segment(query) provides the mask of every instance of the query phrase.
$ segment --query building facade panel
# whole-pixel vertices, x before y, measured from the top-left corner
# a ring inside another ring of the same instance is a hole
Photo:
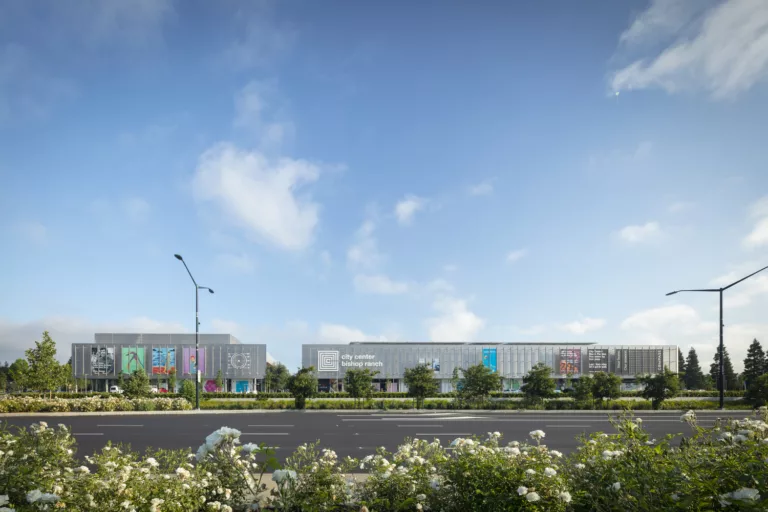
[[[658,373],[666,367],[677,372],[678,354],[677,346],[670,345],[644,346],[580,344],[526,344],[508,343],[490,344],[468,343],[388,343],[362,342],[346,344],[306,344],[302,346],[302,366],[314,366],[319,379],[343,380],[347,368],[367,368],[379,372],[376,379],[402,379],[405,369],[421,364],[431,365],[438,379],[450,379],[455,368],[464,368],[481,362],[506,379],[520,380],[536,363],[543,363],[553,369],[553,377],[561,379],[604,371],[616,373],[626,379],[633,379],[637,374]]]

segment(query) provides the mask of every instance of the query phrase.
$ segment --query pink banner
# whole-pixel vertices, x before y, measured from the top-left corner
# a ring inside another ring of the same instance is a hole
[[[195,347],[183,347],[183,374],[188,375],[196,375],[197,367],[195,359]],[[200,365],[200,369],[203,374],[205,373],[205,349],[200,347],[199,351]]]

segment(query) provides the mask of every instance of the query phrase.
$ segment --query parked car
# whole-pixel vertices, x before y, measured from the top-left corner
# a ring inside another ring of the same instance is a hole
[[[154,386],[150,388],[150,389],[152,393],[156,393],[158,392],[158,388]]]
[[[110,385],[109,392],[112,393],[121,393],[124,391],[121,389],[116,385],[112,385],[111,387]]]

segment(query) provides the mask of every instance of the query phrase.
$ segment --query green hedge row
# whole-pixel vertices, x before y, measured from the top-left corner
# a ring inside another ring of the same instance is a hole
[[[358,403],[352,400],[313,400],[306,403],[306,409],[319,410],[337,409],[364,410],[401,410],[414,408],[413,401],[371,400]],[[549,400],[537,409],[546,410],[652,410],[651,401],[605,401],[592,408],[569,400]],[[442,399],[433,399],[425,402],[424,409],[433,410],[531,410],[531,407],[525,407],[519,402],[492,402],[477,404],[457,403],[452,400]],[[201,401],[201,408],[214,410],[287,409],[294,409],[294,400],[255,400],[251,401]],[[669,410],[692,409],[696,410],[717,409],[717,402],[690,401],[676,401],[662,403],[662,409]],[[739,401],[725,403],[727,409],[751,409],[753,405]]]

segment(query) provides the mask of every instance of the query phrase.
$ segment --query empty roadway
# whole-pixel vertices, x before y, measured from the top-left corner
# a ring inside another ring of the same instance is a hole
[[[52,426],[61,423],[70,427],[77,440],[79,457],[91,453],[108,442],[129,444],[135,449],[143,450],[149,447],[171,449],[183,448],[196,450],[208,434],[224,425],[242,431],[242,442],[262,442],[277,448],[278,458],[283,459],[301,444],[319,440],[322,447],[333,448],[341,456],[359,457],[372,453],[381,445],[392,451],[407,437],[427,439],[439,438],[446,446],[455,438],[501,431],[505,441],[526,441],[530,431],[540,429],[546,432],[545,445],[568,453],[578,445],[577,437],[582,433],[614,431],[609,419],[617,413],[599,412],[520,412],[503,414],[472,411],[410,413],[364,411],[316,412],[302,412],[298,411],[213,413],[203,411],[199,413],[171,414],[89,415],[62,415],[42,414],[34,416],[0,415],[0,422],[24,427],[42,419]],[[679,420],[680,412],[669,411],[660,413],[638,412],[634,417],[642,418],[644,428],[657,440],[669,433],[690,433],[690,427]],[[711,426],[717,417],[746,417],[751,411],[699,411],[700,424]]]

